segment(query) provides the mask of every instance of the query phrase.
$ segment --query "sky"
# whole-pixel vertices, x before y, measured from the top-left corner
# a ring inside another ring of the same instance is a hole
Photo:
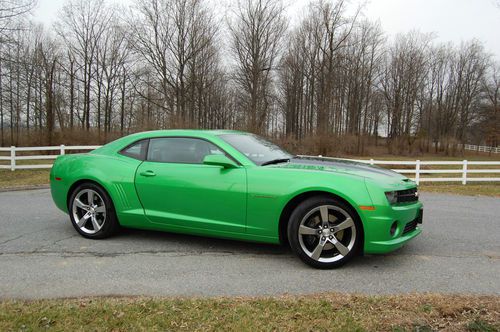
[[[474,38],[484,42],[487,51],[493,54],[497,60],[500,60],[500,0],[367,0],[362,15],[371,20],[379,20],[382,27],[389,37],[413,30],[418,30],[422,32],[434,32],[437,41],[453,41],[456,45],[465,40],[469,40]],[[43,22],[49,25],[57,19],[58,13],[66,0],[38,0],[38,4],[33,13],[33,18],[38,21]],[[299,17],[310,0],[288,0],[288,13],[293,21]],[[131,4],[132,0],[114,1],[126,4]],[[226,0],[228,4],[234,0]],[[351,3],[356,4],[356,0]]]

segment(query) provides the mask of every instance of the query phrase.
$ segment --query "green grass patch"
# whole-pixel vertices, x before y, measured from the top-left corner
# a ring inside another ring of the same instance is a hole
[[[467,328],[468,331],[473,332],[495,332],[499,331],[499,327],[489,323],[481,319],[478,318],[473,321],[468,323]]]
[[[101,298],[28,301],[16,301],[12,300],[0,302],[0,331],[37,331],[41,330],[64,331],[157,331],[174,330],[197,331],[389,331],[432,331],[445,328],[451,331],[497,331],[500,327],[500,297],[437,295],[365,296],[341,294],[316,296],[295,296],[256,298]],[[429,306],[427,310],[417,310],[425,306]]]

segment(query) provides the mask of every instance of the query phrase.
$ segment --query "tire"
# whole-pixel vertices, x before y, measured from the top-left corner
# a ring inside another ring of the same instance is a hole
[[[78,185],[71,194],[68,204],[68,210],[72,224],[78,233],[84,237],[91,239],[102,239],[111,236],[117,232],[119,228],[119,223],[117,218],[112,200],[104,189],[96,184],[89,182]],[[89,204],[89,200],[92,200],[92,204]]]
[[[336,199],[325,196],[316,196],[308,199],[299,204],[291,214],[287,228],[287,234],[291,248],[303,262],[313,267],[323,269],[330,269],[342,266],[358,254],[362,245],[363,233],[362,225],[357,215],[350,206]]]

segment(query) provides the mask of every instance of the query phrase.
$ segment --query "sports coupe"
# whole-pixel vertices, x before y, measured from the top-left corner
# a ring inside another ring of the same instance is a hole
[[[76,231],[86,238],[97,239],[109,237],[122,227],[156,230],[249,241],[288,244],[301,260],[315,268],[333,268],[343,265],[359,253],[387,253],[400,247],[421,232],[418,226],[422,221],[422,205],[419,201],[416,184],[398,173],[375,166],[339,159],[316,157],[294,156],[260,137],[244,132],[224,130],[160,130],[133,134],[119,139],[86,154],[63,155],[57,158],[50,173],[51,193],[56,206],[68,214]]]

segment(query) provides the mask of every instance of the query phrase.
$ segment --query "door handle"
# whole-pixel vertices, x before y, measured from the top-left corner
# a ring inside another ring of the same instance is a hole
[[[154,171],[148,170],[146,171],[138,173],[142,176],[147,177],[153,177],[157,175],[153,172]]]

